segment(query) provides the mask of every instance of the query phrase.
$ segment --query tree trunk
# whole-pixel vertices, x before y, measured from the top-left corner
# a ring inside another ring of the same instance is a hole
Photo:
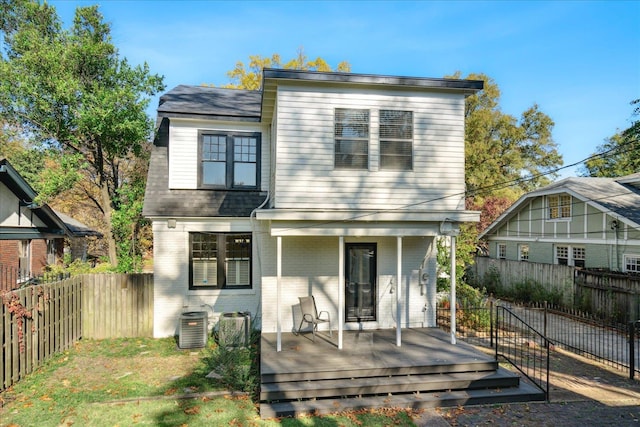
[[[106,234],[104,237],[108,246],[108,253],[110,264],[115,267],[117,267],[118,263],[115,238],[114,239],[111,220],[112,212],[112,201],[108,189],[107,183],[103,181],[100,187],[100,192],[102,200],[105,221],[107,226],[106,229]]]

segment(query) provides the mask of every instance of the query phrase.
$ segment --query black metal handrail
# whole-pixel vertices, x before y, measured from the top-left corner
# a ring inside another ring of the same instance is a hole
[[[630,379],[634,379],[636,371],[640,372],[640,367],[636,363],[636,358],[639,358],[640,354],[640,349],[636,350],[640,345],[640,320],[635,320],[637,321],[629,322],[628,340],[629,348],[629,375]]]
[[[495,336],[494,340],[496,359],[502,358],[511,364],[545,394],[545,399],[549,400],[549,380],[550,344],[548,339],[505,306],[497,305],[495,320],[496,324],[494,330]]]

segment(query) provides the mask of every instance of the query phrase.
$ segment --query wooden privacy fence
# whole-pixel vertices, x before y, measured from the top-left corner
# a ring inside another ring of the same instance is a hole
[[[83,276],[82,316],[83,338],[99,339],[112,338],[141,337],[153,337],[153,274],[95,274]]]
[[[588,311],[601,317],[605,317],[624,324],[640,319],[640,276],[588,270],[578,270],[576,274],[575,283],[576,290],[575,295],[575,304],[580,308]]]
[[[69,348],[80,338],[91,338],[95,339],[129,337],[151,337],[153,333],[153,274],[94,274],[77,276],[54,283],[32,286],[7,292],[0,296],[0,390],[3,390],[34,370],[53,355]]]
[[[562,300],[564,304],[572,305],[574,296],[574,280],[575,268],[570,266],[493,259],[488,257],[476,257],[474,265],[470,268],[473,275],[479,283],[483,283],[486,277],[497,274],[500,279],[500,285],[505,289],[514,289],[515,285],[530,280],[543,286],[547,292],[551,292],[558,291],[562,293]]]

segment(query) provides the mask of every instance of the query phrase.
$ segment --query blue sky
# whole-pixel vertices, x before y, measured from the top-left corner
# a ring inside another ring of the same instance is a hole
[[[53,4],[66,25],[70,25],[76,5],[99,4],[106,21],[112,24],[113,39],[121,54],[135,65],[147,61],[153,73],[164,75],[167,90],[179,84],[224,84],[228,82],[226,74],[239,60],[246,61],[249,55],[278,53],[286,60],[293,58],[301,45],[310,58],[321,56],[333,66],[347,60],[355,73],[440,77],[460,71],[464,77],[470,73],[483,73],[493,78],[500,88],[502,112],[517,116],[535,103],[555,121],[553,136],[567,165],[584,159],[616,131],[629,127],[633,109],[629,102],[640,97],[640,1],[448,1],[345,2],[335,1],[226,2],[222,1],[54,1]],[[576,167],[562,170],[562,177],[577,175]],[[154,115],[157,96],[149,112]]]

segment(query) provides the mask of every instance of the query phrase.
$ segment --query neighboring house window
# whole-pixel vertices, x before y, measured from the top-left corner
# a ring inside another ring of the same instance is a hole
[[[640,255],[624,255],[624,260],[625,270],[626,272],[635,273],[640,273]]]
[[[380,169],[411,170],[413,166],[412,153],[413,155],[413,115],[411,111],[380,110],[380,117],[379,137],[380,141]]]
[[[519,246],[519,260],[522,261],[528,261],[529,259],[529,245],[525,244],[523,244]]]
[[[548,202],[548,219],[556,219],[571,218],[571,196],[567,195],[553,195],[547,196]]]
[[[18,262],[19,276],[19,280],[24,280],[29,278],[31,273],[31,261],[30,263],[31,241],[29,240],[20,240],[19,243],[19,258]]]
[[[48,240],[47,241],[47,264],[52,265],[56,263],[56,240],[52,239]]]
[[[335,111],[334,128],[335,148],[335,167],[341,169],[368,169],[369,159],[369,111],[365,109],[347,109],[337,108]]]
[[[211,288],[222,289],[251,287],[251,234],[207,233],[190,233],[190,289]]]
[[[569,265],[569,248],[566,246],[556,246],[556,264],[563,265]]]
[[[565,265],[579,267],[585,267],[585,247],[560,246],[556,246],[555,251],[556,255],[555,259],[555,263],[561,265]]]
[[[584,268],[585,266],[585,248],[583,247],[573,247],[572,250],[573,260],[573,264],[575,267],[579,267]]]
[[[200,183],[202,187],[231,189],[236,188],[256,188],[258,184],[260,133],[210,133],[200,132]]]
[[[500,259],[506,259],[506,244],[502,243],[498,243],[497,246],[497,258]]]

